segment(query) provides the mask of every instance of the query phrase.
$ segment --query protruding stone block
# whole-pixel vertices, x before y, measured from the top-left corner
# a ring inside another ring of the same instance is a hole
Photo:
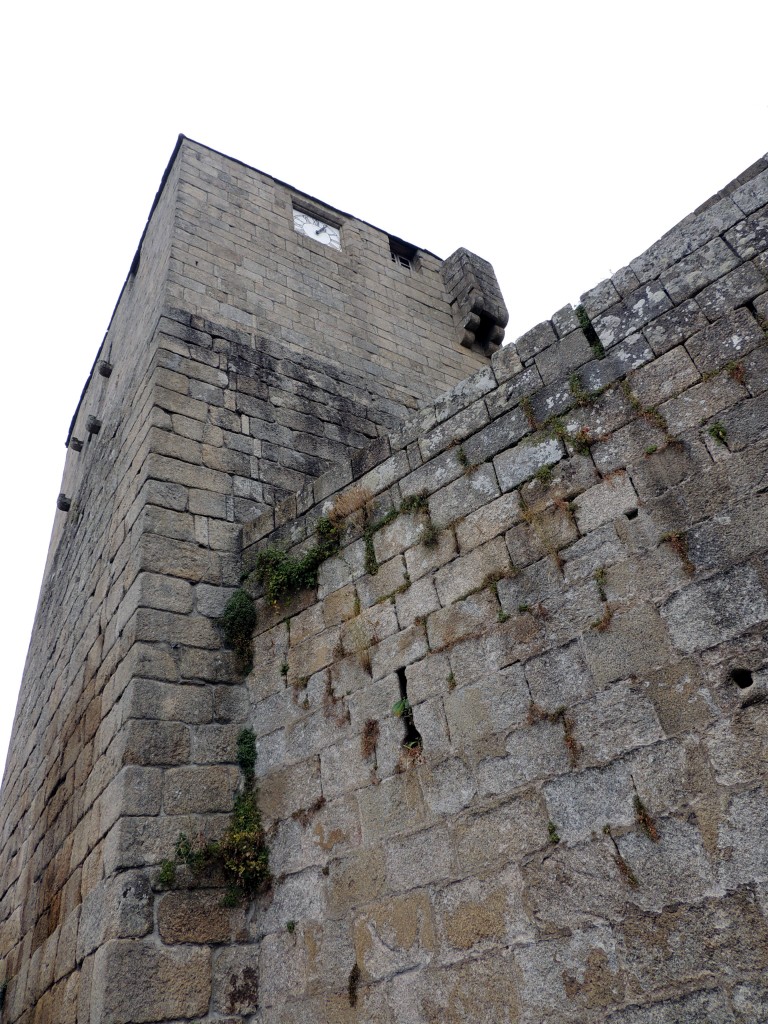
[[[508,313],[493,268],[490,263],[464,248],[459,248],[442,265],[441,272],[451,303],[456,331],[462,346],[490,355],[498,349],[504,337],[504,329],[508,321]]]

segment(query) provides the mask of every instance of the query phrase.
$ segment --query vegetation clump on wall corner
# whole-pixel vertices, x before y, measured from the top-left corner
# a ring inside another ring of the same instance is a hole
[[[226,645],[233,650],[236,656],[238,671],[247,674],[252,666],[252,638],[256,623],[256,613],[252,598],[242,589],[238,589],[229,601],[222,614],[217,620],[217,624],[222,628]]]
[[[320,565],[338,550],[340,543],[340,528],[328,518],[324,517],[317,521],[317,543],[301,556],[293,556],[275,547],[268,548],[258,554],[252,575],[262,584],[268,601],[274,606],[301,591],[313,587],[317,584],[317,573]]]
[[[237,739],[237,759],[243,778],[242,791],[236,796],[229,826],[221,840],[209,842],[194,842],[182,833],[177,841],[174,859],[163,862],[158,880],[160,885],[169,886],[175,884],[177,864],[186,865],[196,875],[221,873],[228,888],[222,903],[226,906],[236,906],[243,898],[251,899],[262,884],[270,880],[269,852],[259,810],[255,780],[256,747],[254,733],[249,729],[243,729]]]

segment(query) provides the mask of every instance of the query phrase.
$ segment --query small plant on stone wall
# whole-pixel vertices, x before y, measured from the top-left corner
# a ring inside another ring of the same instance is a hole
[[[373,537],[376,533],[392,522],[401,514],[421,515],[426,522],[420,539],[427,546],[432,546],[436,544],[438,539],[438,533],[432,521],[429,508],[427,491],[405,496],[398,507],[393,507],[379,519],[366,525],[364,532],[364,544],[365,548],[364,567],[367,575],[374,575],[378,573],[379,565],[376,557]]]
[[[594,404],[602,394],[604,390],[587,391],[584,387],[579,374],[574,372],[569,379],[569,389],[575,401],[576,406],[581,407],[589,406]]]
[[[255,778],[256,746],[253,731],[243,728],[237,739],[237,759],[243,778],[242,791],[236,795],[229,826],[221,840],[205,842],[201,839],[193,842],[183,833],[178,836],[174,861],[164,861],[158,880],[161,884],[173,884],[176,876],[176,866],[183,863],[196,875],[221,873],[227,885],[227,891],[222,901],[224,906],[236,906],[243,898],[251,899],[261,885],[270,879],[269,864],[269,853],[259,811]]]
[[[649,838],[654,842],[660,841],[660,835],[658,829],[654,820],[638,795],[635,795],[634,800],[635,818],[637,822]]]
[[[411,704],[407,697],[405,697],[394,703],[392,707],[392,714],[398,717],[402,717],[407,714],[407,712],[411,710]]]
[[[605,602],[602,616],[591,623],[591,627],[599,632],[606,632],[610,626],[614,613],[610,604]]]
[[[614,614],[613,609],[607,600],[606,586],[607,582],[607,574],[604,567],[599,567],[593,574],[593,578],[597,586],[600,599],[604,605],[603,614],[600,619],[594,620],[591,624],[591,628],[596,629],[599,633],[608,630]]]
[[[727,441],[727,432],[725,427],[722,422],[718,421],[712,423],[708,431],[709,435],[718,443],[725,446]]]
[[[690,575],[694,575],[695,567],[689,556],[687,539],[684,533],[675,531],[663,534],[660,539],[662,543],[667,543],[681,560],[685,572]]]
[[[603,828],[603,832],[608,838],[612,844],[614,849],[613,859],[623,879],[633,888],[639,888],[640,883],[634,872],[621,853],[612,832],[610,825],[606,824]]]
[[[318,570],[321,564],[338,550],[340,542],[340,528],[327,518],[320,518],[317,523],[317,543],[302,555],[294,556],[276,547],[268,548],[258,554],[252,574],[257,581],[262,584],[268,601],[273,605],[277,605],[302,591],[316,586]]]
[[[520,401],[520,408],[525,416],[530,427],[534,430],[538,429],[538,424],[533,409],[530,397],[524,396]]]
[[[379,722],[374,719],[367,719],[364,725],[361,740],[361,755],[364,759],[368,759],[375,751],[380,732]]]
[[[167,859],[161,862],[161,868],[157,880],[159,885],[164,888],[170,888],[175,884],[177,874],[175,861]]]
[[[548,839],[551,844],[554,845],[558,844],[560,841],[560,837],[556,827],[554,823],[550,820],[548,823]]]
[[[528,707],[527,724],[532,725],[544,721],[554,724],[561,723],[563,730],[563,737],[571,766],[576,768],[581,752],[581,747],[575,737],[575,724],[573,718],[569,715],[566,706],[561,706],[553,711],[547,711],[531,700]]]
[[[434,547],[437,545],[439,537],[438,531],[433,522],[431,516],[427,515],[426,521],[420,538],[422,544],[426,547]]]
[[[577,431],[567,435],[566,441],[570,443],[576,453],[581,455],[585,455],[589,454],[591,447],[598,438],[593,437],[590,430],[587,426],[583,426]]]
[[[235,654],[238,671],[247,674],[252,666],[252,638],[256,623],[256,614],[253,601],[246,591],[239,589],[234,593],[217,622],[223,633],[226,646],[233,650]]]
[[[341,526],[343,522],[351,516],[360,511],[367,515],[367,511],[373,498],[373,494],[369,489],[359,485],[354,485],[335,499],[331,509],[328,513],[328,518],[335,526]]]

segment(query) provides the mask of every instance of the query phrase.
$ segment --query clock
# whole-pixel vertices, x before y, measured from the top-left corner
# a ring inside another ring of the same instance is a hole
[[[304,235],[330,247],[341,250],[340,232],[338,228],[328,224],[313,216],[294,208],[293,214],[295,230]]]

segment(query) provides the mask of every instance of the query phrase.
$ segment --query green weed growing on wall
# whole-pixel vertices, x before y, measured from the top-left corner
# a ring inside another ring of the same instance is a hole
[[[222,628],[226,645],[235,652],[238,670],[244,673],[248,673],[252,666],[252,638],[256,623],[256,614],[253,600],[244,590],[240,589],[235,592],[217,621],[218,625]]]
[[[275,606],[304,590],[316,586],[319,566],[338,550],[340,542],[340,528],[327,518],[320,518],[317,523],[317,543],[301,556],[294,556],[276,547],[268,548],[258,554],[252,576],[262,584],[268,601]]]
[[[259,811],[255,778],[256,747],[254,732],[243,728],[237,739],[237,759],[243,778],[243,790],[236,796],[229,826],[220,841],[192,841],[183,833],[179,835],[175,850],[175,859],[163,862],[158,880],[159,884],[169,886],[176,881],[176,864],[184,864],[196,875],[221,873],[227,885],[227,891],[222,902],[226,906],[235,906],[244,898],[251,899],[260,886],[270,878],[268,849]]]

